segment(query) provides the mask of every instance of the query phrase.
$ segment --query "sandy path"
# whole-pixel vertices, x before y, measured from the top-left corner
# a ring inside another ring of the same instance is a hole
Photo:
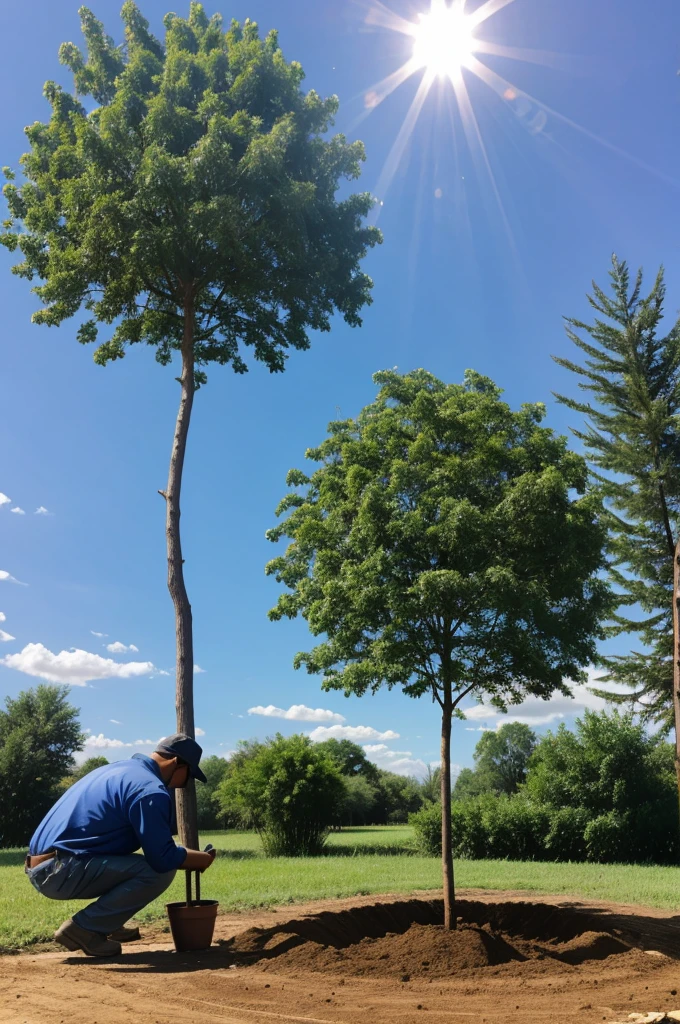
[[[624,1019],[631,1012],[680,1008],[680,917],[651,909],[513,893],[467,890],[459,895],[483,901],[532,901],[601,915],[607,927],[616,927],[640,948],[657,952],[636,955],[635,962],[614,957],[555,976],[510,976],[489,968],[459,978],[419,980],[403,984],[392,980],[334,976],[297,972],[293,974],[278,973],[275,964],[234,967],[232,954],[219,944],[202,953],[176,954],[164,935],[150,933],[142,942],[127,945],[123,956],[108,963],[61,951],[0,957],[0,1024],[172,1024],[176,1019],[191,1024],[232,1024],[290,1022],[310,1024],[396,1024],[473,1021],[477,1024],[523,1024],[527,1022],[598,1022]],[[408,899],[409,895],[378,897],[374,895],[243,914],[220,915],[215,939],[223,942],[248,928],[268,928],[321,913]],[[440,894],[417,892],[418,899]]]

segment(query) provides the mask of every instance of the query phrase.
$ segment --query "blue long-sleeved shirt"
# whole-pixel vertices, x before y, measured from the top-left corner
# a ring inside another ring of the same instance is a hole
[[[36,830],[30,842],[29,851],[32,856],[56,849],[75,856],[110,855],[127,855],[141,848],[150,866],[159,873],[177,869],[186,858],[186,849],[174,843],[174,803],[171,793],[162,780],[158,764],[152,758],[136,753],[132,758],[119,761],[98,768],[70,787],[50,810]]]

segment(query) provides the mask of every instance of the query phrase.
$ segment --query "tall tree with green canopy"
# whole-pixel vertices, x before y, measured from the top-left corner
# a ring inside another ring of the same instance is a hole
[[[498,730],[484,732],[477,743],[474,754],[475,772],[484,783],[484,790],[511,795],[525,782],[529,760],[537,741],[535,734],[526,723],[514,722],[503,723]]]
[[[88,53],[69,42],[62,45],[59,59],[74,72],[73,93],[50,81],[44,91],[53,111],[50,120],[26,128],[31,150],[21,158],[24,182],[4,186],[10,216],[0,241],[24,256],[13,272],[33,282],[43,307],[32,316],[35,323],[54,326],[83,313],[76,337],[83,345],[99,341],[94,357],[100,366],[123,357],[132,344],[150,344],[163,367],[180,358],[180,400],[165,491],[168,581],[176,618],[177,729],[194,736],[192,615],[184,581],[180,528],[180,490],[194,391],[205,382],[207,364],[229,365],[238,375],[247,371],[246,348],[273,373],[284,370],[287,350],[309,348],[309,330],[328,331],[335,310],[351,325],[360,325],[360,309],[370,301],[371,280],[360,270],[360,261],[381,236],[363,221],[373,202],[367,193],[335,199],[340,180],[357,178],[364,155],[362,143],[327,136],[339,103],[302,90],[303,70],[298,62],[286,63],[274,31],[261,40],[255,22],[235,23],[225,32],[218,14],[209,19],[200,3],[192,2],[187,20],[170,13],[164,19],[165,41],[157,40],[133,0],[123,4],[124,44],[117,46],[87,7],[79,10]],[[187,845],[197,845],[194,783],[179,798],[180,835]]]
[[[632,283],[627,265],[613,256],[610,294],[593,283],[593,294],[587,298],[597,317],[592,325],[575,319],[567,319],[567,335],[586,356],[583,365],[555,356],[556,362],[581,377],[579,388],[587,394],[582,401],[557,394],[558,401],[587,417],[586,429],[573,431],[584,445],[595,485],[605,504],[610,535],[610,576],[616,588],[620,609],[608,631],[610,636],[637,632],[644,650],[601,658],[608,672],[602,679],[622,683],[632,692],[616,694],[603,690],[600,695],[613,702],[632,704],[643,718],[669,731],[675,726],[676,770],[680,798],[680,657],[677,598],[680,579],[680,319],[671,323],[666,334],[663,325],[665,291],[663,269],[658,273],[650,293],[643,295],[641,270]],[[625,614],[632,605],[642,609],[643,614]]]
[[[0,710],[0,846],[25,846],[44,815],[61,793],[60,781],[75,768],[74,753],[83,749],[85,738],[78,720],[79,710],[68,702],[69,687],[40,684],[36,688],[21,692],[14,698],[5,698],[5,710]]]
[[[291,469],[286,482],[296,489],[283,498],[276,512],[285,519],[267,534],[272,541],[291,538],[287,551],[270,561],[265,570],[288,588],[269,615],[274,620],[302,614],[314,636],[326,636],[312,651],[297,654],[294,665],[323,675],[323,687],[358,695],[399,686],[409,697],[429,696],[441,711],[441,750],[442,836],[445,926],[456,928],[451,837],[451,726],[464,698],[474,695],[503,709],[532,693],[547,699],[555,690],[567,693],[566,679],[579,679],[594,655],[600,620],[609,608],[608,586],[600,577],[605,530],[600,522],[600,500],[585,492],[587,473],[584,459],[567,449],[566,439],[539,425],[546,411],[540,403],[512,411],[492,380],[468,370],[463,384],[445,384],[423,369],[402,375],[390,370],[375,374],[379,395],[357,418],[330,423],[328,439],[305,455],[319,467],[310,475]]]

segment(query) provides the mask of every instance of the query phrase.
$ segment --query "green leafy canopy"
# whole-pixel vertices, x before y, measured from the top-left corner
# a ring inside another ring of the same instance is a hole
[[[193,340],[196,384],[205,382],[205,363],[230,364],[238,374],[246,371],[242,343],[273,372],[283,370],[287,348],[307,349],[309,329],[327,331],[336,309],[352,326],[360,323],[359,310],[370,301],[371,280],[358,268],[361,258],[381,239],[378,230],[362,223],[374,200],[366,192],[335,200],[340,179],[356,179],[364,154],[361,142],[348,143],[342,135],[326,137],[339,103],[302,90],[303,70],[297,62],[286,63],[273,31],[262,40],[251,20],[223,31],[220,15],[208,18],[201,3],[191,2],[188,20],[168,13],[164,43],[155,39],[135,3],[126,0],[121,13],[125,28],[125,42],[117,47],[87,7],[80,10],[87,55],[71,42],[60,47],[60,60],[74,72],[75,92],[48,81],[44,92],[53,110],[48,123],[36,122],[26,129],[31,149],[21,160],[24,181],[16,184],[9,168],[4,193],[10,213],[0,242],[23,255],[13,272],[40,283],[34,288],[43,306],[32,318],[39,324],[58,325],[84,308],[86,315],[77,332],[82,344],[97,341],[101,324],[113,326],[95,353],[97,364],[123,357],[128,345],[141,342],[154,346],[159,363],[168,364],[181,346],[187,311],[195,320]]]
[[[297,655],[295,664],[324,675],[324,687],[357,694],[399,684],[412,697],[429,692],[449,712],[470,691],[502,708],[521,701],[528,691],[547,699],[555,689],[568,692],[565,680],[582,678],[582,667],[593,659],[601,620],[611,605],[607,584],[600,578],[605,534],[598,497],[585,493],[587,472],[584,459],[567,449],[566,440],[540,425],[545,407],[536,403],[512,412],[491,380],[468,370],[464,383],[447,385],[422,369],[406,374],[383,370],[373,378],[380,387],[377,399],[355,418],[329,424],[329,437],[306,457],[320,466],[309,476],[293,469],[287,481],[296,488],[283,499],[276,513],[285,519],[268,533],[270,541],[291,538],[287,551],[270,561],[265,571],[287,587],[269,617],[304,615],[314,636],[326,636],[312,651]]]

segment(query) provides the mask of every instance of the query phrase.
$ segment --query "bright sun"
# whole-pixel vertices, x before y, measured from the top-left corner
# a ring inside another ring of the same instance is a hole
[[[465,66],[477,46],[473,33],[474,21],[464,10],[460,0],[450,5],[434,0],[430,12],[420,15],[420,20],[413,28],[414,41],[413,58],[418,67],[423,67],[432,74],[440,76],[452,76],[458,73],[461,67]]]

